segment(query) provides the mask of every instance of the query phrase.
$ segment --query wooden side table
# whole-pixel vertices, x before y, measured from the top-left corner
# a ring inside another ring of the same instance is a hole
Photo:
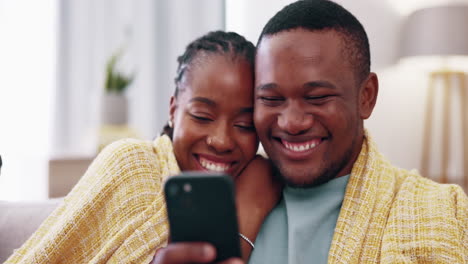
[[[49,160],[49,165],[48,194],[49,198],[54,198],[66,196],[84,174],[94,158],[95,157],[65,157],[63,158],[56,158]]]

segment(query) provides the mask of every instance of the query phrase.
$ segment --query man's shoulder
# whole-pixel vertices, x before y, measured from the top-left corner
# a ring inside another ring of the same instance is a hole
[[[441,184],[421,176],[415,171],[407,171],[400,174],[398,189],[395,190],[386,224],[384,239],[384,245],[386,258],[394,260],[409,254],[415,259],[428,257],[436,259],[455,259],[452,263],[458,263],[466,257],[468,237],[468,198],[459,185],[450,184]]]
[[[468,198],[461,187],[455,184],[442,184],[421,176],[416,170],[406,171],[408,170],[400,170],[397,182],[398,182],[392,205],[392,212],[398,217],[405,215],[411,218],[418,218],[423,221],[436,220],[445,221],[449,218],[459,218],[461,212],[468,213]]]
[[[462,194],[466,196],[460,186],[455,184],[444,184],[436,182],[428,178],[421,176],[417,170],[410,170],[398,169],[398,176],[399,188],[398,193],[402,195],[410,195],[416,197],[414,198],[428,196],[439,199],[442,197],[451,197],[454,195],[460,195]],[[433,195],[438,194],[438,197]]]

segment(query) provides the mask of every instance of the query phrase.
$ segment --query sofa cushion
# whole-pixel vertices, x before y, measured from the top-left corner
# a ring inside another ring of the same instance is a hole
[[[12,254],[14,249],[19,248],[24,243],[46,218],[57,206],[63,199],[51,199],[46,201],[24,202],[14,202],[0,201],[0,263],[2,263]]]

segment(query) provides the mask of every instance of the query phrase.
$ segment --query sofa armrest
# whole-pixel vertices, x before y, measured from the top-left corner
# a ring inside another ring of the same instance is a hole
[[[31,235],[47,217],[58,205],[63,199],[51,199],[46,201],[24,202],[14,202],[0,201],[0,263],[3,263],[13,252],[13,250],[19,248]]]

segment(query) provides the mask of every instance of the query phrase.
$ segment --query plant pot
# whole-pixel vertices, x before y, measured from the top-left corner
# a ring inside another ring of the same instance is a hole
[[[102,124],[109,125],[126,125],[128,120],[128,105],[127,98],[122,94],[109,93],[111,94],[104,94],[102,102],[101,116]]]

